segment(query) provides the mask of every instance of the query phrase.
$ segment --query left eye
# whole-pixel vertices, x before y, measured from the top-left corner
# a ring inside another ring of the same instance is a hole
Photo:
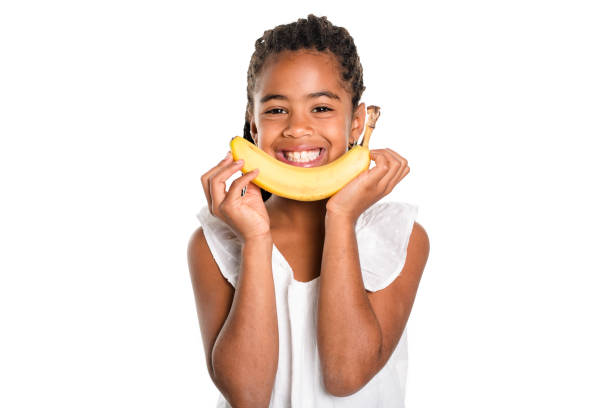
[[[333,110],[325,106],[321,106],[319,107],[314,108],[315,111],[319,109],[323,109],[322,110],[318,112],[332,111],[330,110]]]

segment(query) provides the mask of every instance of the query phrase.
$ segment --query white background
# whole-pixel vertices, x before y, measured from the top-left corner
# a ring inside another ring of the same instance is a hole
[[[225,156],[232,136],[241,135],[246,101],[246,73],[255,40],[267,29],[316,13],[349,30],[355,40],[364,70],[364,103],[382,106],[382,114],[370,147],[390,147],[408,159],[412,171],[385,200],[403,200],[419,205],[419,221],[430,234],[431,252],[409,322],[409,374],[406,403],[410,407],[612,407],[610,212],[610,151],[612,99],[611,12],[604,1],[418,1],[399,6],[390,2],[303,2],[298,5],[275,2],[250,3],[122,0],[118,1],[4,1],[0,7],[0,178],[1,182],[0,245],[0,407],[212,407],[219,393],[208,378],[186,258],[187,241],[198,225],[195,215],[205,203],[199,177]]]

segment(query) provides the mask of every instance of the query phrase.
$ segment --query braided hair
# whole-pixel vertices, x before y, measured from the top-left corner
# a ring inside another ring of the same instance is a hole
[[[243,137],[249,141],[255,144],[250,131],[250,117],[253,111],[253,96],[257,78],[268,56],[277,54],[284,50],[296,51],[302,49],[307,49],[321,51],[328,50],[336,56],[342,68],[342,75],[343,83],[352,97],[353,112],[357,109],[362,94],[365,89],[363,82],[363,69],[352,37],[345,28],[333,25],[326,16],[318,17],[310,13],[306,19],[299,19],[295,22],[276,26],[273,30],[266,30],[263,35],[255,41],[255,50],[251,58],[247,75],[247,103],[243,133]],[[267,200],[272,194],[261,188],[263,201]]]

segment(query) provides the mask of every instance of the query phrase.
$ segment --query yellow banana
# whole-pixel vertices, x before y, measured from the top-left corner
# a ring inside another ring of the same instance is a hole
[[[375,106],[368,106],[368,124],[361,144],[356,144],[348,151],[333,162],[320,166],[307,168],[291,165],[278,160],[244,138],[239,136],[233,137],[230,143],[231,150],[234,161],[242,159],[244,163],[241,169],[243,174],[258,168],[260,172],[252,182],[270,193],[290,199],[302,201],[312,201],[324,199],[331,196],[341,189],[362,172],[369,169],[370,161],[370,152],[368,148],[369,138],[375,123],[380,113],[380,108]]]

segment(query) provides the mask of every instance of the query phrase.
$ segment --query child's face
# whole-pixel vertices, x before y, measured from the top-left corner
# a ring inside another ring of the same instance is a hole
[[[306,50],[283,51],[267,60],[257,79],[253,100],[253,113],[251,119],[251,134],[258,147],[279,160],[304,167],[312,167],[328,163],[336,159],[346,152],[348,143],[357,141],[362,132],[365,119],[365,106],[362,102],[354,114],[352,108],[352,96],[343,86],[336,56],[330,53]],[[313,156],[320,150],[320,155],[314,160],[312,156],[298,157],[283,154],[287,151],[314,150]],[[324,92],[328,94],[313,95]]]

